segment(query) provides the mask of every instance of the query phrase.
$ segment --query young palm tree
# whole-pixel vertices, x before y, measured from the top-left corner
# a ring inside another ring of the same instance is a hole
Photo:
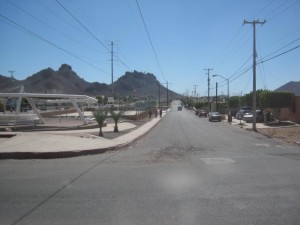
[[[93,115],[98,124],[100,129],[99,134],[100,137],[103,137],[102,128],[104,126],[104,122],[106,118],[107,114],[107,110],[100,110],[96,111],[93,111]]]
[[[115,112],[115,111],[111,109],[110,111],[111,115],[111,116],[113,119],[115,123],[114,130],[114,132],[118,132],[118,122],[121,116],[122,112],[123,111]]]

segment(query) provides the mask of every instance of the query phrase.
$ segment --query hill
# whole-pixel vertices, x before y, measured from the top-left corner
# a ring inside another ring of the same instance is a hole
[[[80,94],[92,96],[104,95],[108,96],[112,96],[112,86],[104,83],[94,82],[91,83],[78,76],[75,71],[73,71],[71,66],[63,63],[60,68],[56,71],[51,68],[44,69],[23,80],[18,80],[0,75],[0,92],[19,92],[21,85],[24,85],[25,92],[33,93],[66,94]],[[153,74],[135,71],[133,72],[127,72],[117,80],[114,82],[113,86],[114,92],[116,96],[150,97],[149,96],[157,98],[160,92],[162,98],[166,97],[167,93],[167,89],[159,83],[159,82]],[[169,91],[169,96],[177,97],[179,96],[176,92]]]
[[[276,89],[275,91],[286,91],[291,92],[295,94],[295,96],[300,96],[300,81],[294,82],[296,81],[292,81],[290,82],[289,82],[282,86]]]

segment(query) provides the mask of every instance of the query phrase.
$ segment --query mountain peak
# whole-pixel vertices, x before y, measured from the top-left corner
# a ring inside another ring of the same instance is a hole
[[[63,94],[81,94],[94,96],[101,95],[112,96],[112,89],[111,84],[108,84],[96,82],[89,83],[77,75],[75,71],[73,71],[71,66],[67,64],[62,64],[58,70],[56,71],[49,67],[38,72],[21,81],[16,80],[8,77],[0,76],[0,92],[18,92],[20,84],[23,84],[26,92],[36,93]],[[136,71],[131,72],[127,72],[112,84],[115,95],[120,96],[149,97],[158,97],[159,93],[162,97],[166,97],[167,93],[167,89],[161,85],[154,75],[150,73]],[[179,95],[169,90],[169,95],[175,97]]]

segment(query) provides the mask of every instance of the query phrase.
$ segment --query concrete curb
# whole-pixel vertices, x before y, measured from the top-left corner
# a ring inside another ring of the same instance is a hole
[[[66,158],[89,155],[100,154],[105,152],[108,151],[118,150],[119,149],[124,148],[135,142],[146,135],[147,134],[167,115],[165,114],[164,113],[163,117],[156,121],[150,121],[148,122],[153,122],[153,125],[149,125],[148,129],[143,126],[148,125],[147,123],[133,131],[129,133],[123,135],[117,138],[123,139],[127,134],[129,137],[132,132],[138,133],[139,130],[143,131],[137,135],[127,139],[123,141],[119,141],[119,143],[117,144],[112,144],[111,146],[107,147],[91,149],[79,150],[62,151],[48,152],[3,152],[0,153],[0,160],[3,159],[45,159]],[[115,139],[111,140],[112,141]]]

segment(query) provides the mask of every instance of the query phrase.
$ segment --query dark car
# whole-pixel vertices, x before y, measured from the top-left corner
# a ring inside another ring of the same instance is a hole
[[[208,113],[206,110],[199,110],[199,117],[203,117],[201,116],[206,117],[207,117]]]
[[[213,112],[209,114],[209,120],[210,122],[215,121],[216,121],[220,122],[221,120],[221,114],[220,116],[219,112]]]
[[[263,122],[264,120],[264,118],[263,111],[259,110],[256,110],[256,122]],[[244,121],[249,123],[253,121],[253,112],[248,112],[250,113],[245,113],[243,117],[243,119]]]

